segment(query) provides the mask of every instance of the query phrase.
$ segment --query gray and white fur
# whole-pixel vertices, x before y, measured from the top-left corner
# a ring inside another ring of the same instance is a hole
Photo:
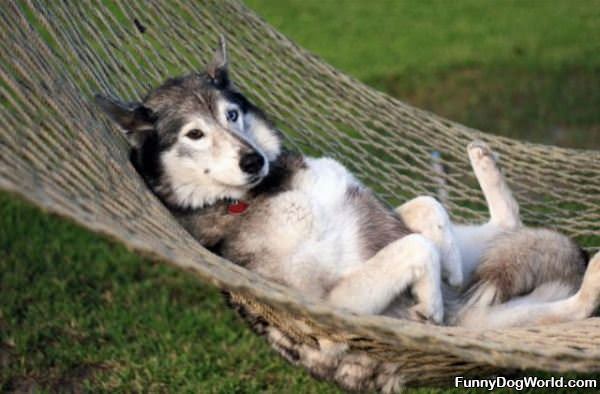
[[[206,71],[172,79],[148,94],[142,102],[127,103],[97,95],[97,103],[121,126],[132,147],[131,161],[149,186],[187,230],[205,246],[231,260],[274,281],[301,290],[306,296],[356,313],[381,314],[438,324],[452,324],[478,328],[493,328],[539,324],[581,319],[591,315],[600,302],[600,254],[588,264],[580,248],[568,238],[550,230],[523,227],[517,204],[496,165],[493,153],[482,142],[474,142],[466,150],[489,207],[490,222],[480,225],[459,225],[451,222],[445,209],[432,197],[418,197],[394,210],[380,201],[343,166],[331,158],[311,158],[283,149],[281,135],[263,113],[236,90],[229,78],[224,41]],[[260,321],[260,329],[274,346],[290,360],[307,365],[315,375],[334,377],[348,388],[364,389],[374,369],[393,370],[394,366],[381,366],[366,356],[351,355],[343,345],[321,340],[319,350],[294,343],[277,329]],[[402,383],[390,372],[375,387],[392,392]],[[249,205],[245,211],[235,215],[228,210],[237,199]]]

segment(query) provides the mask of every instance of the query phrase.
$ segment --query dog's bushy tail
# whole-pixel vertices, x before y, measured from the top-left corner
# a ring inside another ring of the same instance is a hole
[[[542,296],[550,301],[575,293],[580,285],[589,259],[578,245],[569,238],[557,232],[545,229],[521,228],[516,230],[504,232],[491,241],[462,298],[461,309],[465,310],[475,306],[486,307],[503,303],[515,297],[534,293],[537,297]]]

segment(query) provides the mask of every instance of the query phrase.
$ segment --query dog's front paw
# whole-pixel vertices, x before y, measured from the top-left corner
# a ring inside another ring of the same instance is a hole
[[[438,324],[438,325],[443,323],[443,303],[441,297],[438,298],[440,299],[432,300],[434,302],[419,302],[413,306],[408,309],[408,318],[411,320],[426,323],[434,324]]]

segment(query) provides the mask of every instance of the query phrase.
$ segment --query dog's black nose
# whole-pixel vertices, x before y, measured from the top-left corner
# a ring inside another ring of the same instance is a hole
[[[254,153],[249,153],[244,155],[240,160],[239,165],[242,170],[243,171],[249,174],[257,174],[263,168],[264,164],[264,160],[263,156],[257,153],[253,152]]]

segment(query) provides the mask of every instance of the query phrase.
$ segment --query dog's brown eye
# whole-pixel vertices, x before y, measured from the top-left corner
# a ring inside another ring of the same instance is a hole
[[[188,131],[186,135],[189,138],[195,140],[200,139],[204,137],[204,133],[201,130],[197,129],[193,129],[189,131]]]

